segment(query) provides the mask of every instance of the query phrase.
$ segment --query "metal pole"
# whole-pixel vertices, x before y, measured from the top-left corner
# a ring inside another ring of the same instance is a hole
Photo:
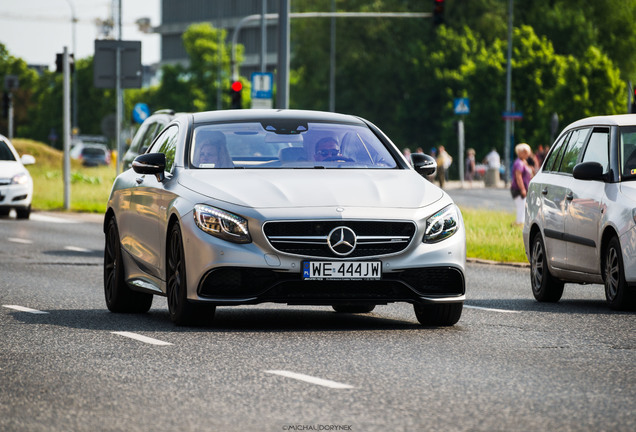
[[[335,87],[336,85],[335,80],[336,60],[335,56],[336,52],[336,22],[335,17],[331,17],[331,35],[330,58],[330,76],[329,99],[329,111],[335,112]],[[332,0],[331,5],[331,12],[334,13],[336,12],[335,4],[335,0]]]
[[[65,45],[63,52],[63,134],[64,132],[63,141],[64,157],[63,161],[64,181],[64,210],[70,210],[71,195],[70,186],[70,149],[71,133],[70,92],[70,75],[69,56],[67,47]]]
[[[267,4],[267,0],[262,0],[261,26],[261,41],[260,64],[260,72],[266,72],[266,59],[267,39],[266,24]]]
[[[9,104],[8,109],[8,137],[11,141],[12,140],[14,136],[14,117],[13,96],[12,89],[8,89],[7,91]]]
[[[506,112],[510,114],[512,110],[511,95],[511,68],[512,46],[513,16],[513,0],[509,0],[508,21],[508,42],[507,59],[506,82]],[[507,185],[510,178],[509,167],[510,169],[510,149],[512,141],[511,128],[512,118],[507,117],[505,121],[504,159],[505,167],[504,181],[505,181]]]
[[[277,108],[281,109],[285,109],[289,108],[289,68],[290,42],[289,38],[290,30],[290,9],[289,0],[280,0],[279,27],[279,41],[278,64],[277,89]]]
[[[465,145],[464,126],[463,119],[458,120],[458,142],[459,164],[459,173],[461,185],[462,190],[464,187],[464,149]]]
[[[72,96],[73,100],[72,105],[72,125],[74,130],[78,128],[78,87],[76,71],[76,67],[75,66],[71,74],[72,86]],[[72,28],[72,52],[74,56],[75,62],[79,59],[75,58],[77,55],[76,44],[76,24],[78,20],[76,14],[74,5],[71,0],[66,0],[69,5],[72,14],[71,18]]]
[[[122,16],[121,9],[121,0],[118,0],[118,43],[116,51],[116,142],[117,154],[116,173],[119,174],[123,171],[123,144],[121,140],[121,135],[123,112],[123,92],[121,84],[121,63],[122,65],[121,54],[122,26],[121,20]]]

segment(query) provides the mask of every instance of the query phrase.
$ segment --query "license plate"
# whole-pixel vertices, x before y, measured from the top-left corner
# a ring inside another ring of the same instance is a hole
[[[376,280],[381,279],[381,261],[305,261],[303,264],[303,280]]]

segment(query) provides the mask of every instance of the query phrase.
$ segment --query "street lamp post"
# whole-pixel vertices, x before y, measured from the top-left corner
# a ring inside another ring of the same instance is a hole
[[[76,69],[74,66],[72,73],[72,97],[73,101],[72,106],[72,120],[73,130],[78,130],[78,121],[77,117],[78,113],[78,85],[76,75]],[[72,53],[75,61],[78,59],[74,58],[77,56],[76,51],[76,24],[78,20],[77,17],[74,5],[71,0],[66,0],[71,10],[72,34]]]

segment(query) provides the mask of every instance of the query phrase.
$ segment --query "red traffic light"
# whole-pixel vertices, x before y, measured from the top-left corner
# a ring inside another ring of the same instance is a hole
[[[232,91],[237,92],[241,91],[243,86],[241,82],[239,81],[234,81],[231,85],[231,87]]]

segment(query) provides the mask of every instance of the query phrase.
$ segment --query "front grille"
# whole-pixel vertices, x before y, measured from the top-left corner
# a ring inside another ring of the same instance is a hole
[[[323,221],[291,221],[269,222],[264,225],[263,230],[268,240],[275,249],[281,252],[309,257],[332,258],[356,258],[378,256],[397,253],[407,248],[412,240],[416,230],[415,223],[408,221],[359,221],[325,220]],[[346,227],[352,230],[356,236],[356,246],[353,251],[345,256],[341,254],[334,253],[328,245],[328,237],[330,232],[339,227]]]

